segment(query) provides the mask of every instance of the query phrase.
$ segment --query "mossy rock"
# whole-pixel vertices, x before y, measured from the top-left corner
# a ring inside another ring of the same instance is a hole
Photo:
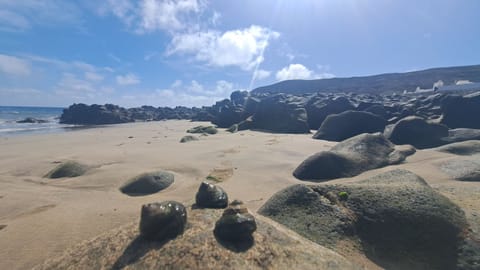
[[[213,134],[211,135],[218,133],[218,131],[216,127],[214,126],[197,126],[193,128],[187,130],[188,133],[196,133],[209,134]]]
[[[89,167],[83,164],[73,161],[68,161],[59,165],[44,176],[47,178],[51,178],[51,179],[67,177],[76,177],[80,176],[84,174],[88,171]]]
[[[184,143],[192,141],[197,141],[199,140],[198,137],[192,136],[193,135],[188,135],[183,137],[182,137],[180,141],[180,143]]]
[[[233,125],[229,127],[226,131],[231,132],[229,133],[234,133],[238,132],[238,124],[233,124]]]
[[[120,188],[121,192],[130,196],[141,196],[146,195],[153,194],[162,190],[170,186],[174,181],[174,175],[170,173],[161,171],[156,171],[158,172],[145,173],[135,177],[130,180]]]

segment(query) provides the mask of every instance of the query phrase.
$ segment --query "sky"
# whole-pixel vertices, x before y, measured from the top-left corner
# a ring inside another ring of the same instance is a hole
[[[74,103],[98,104],[111,103],[127,107],[146,105],[159,106],[205,106],[227,97],[235,90],[246,90],[288,79],[313,79],[370,75],[382,73],[415,71],[428,68],[480,64],[480,1],[471,0],[281,0],[66,0],[0,0],[0,106],[51,106],[64,107]]]

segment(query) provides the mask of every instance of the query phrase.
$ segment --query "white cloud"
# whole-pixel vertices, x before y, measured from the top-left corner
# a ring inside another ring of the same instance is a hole
[[[104,78],[105,77],[95,72],[93,72],[87,71],[86,73],[85,71],[85,75],[84,73],[86,79],[90,81],[94,81],[98,82],[103,80]]]
[[[120,75],[116,76],[116,80],[117,84],[124,86],[129,85],[139,84],[140,83],[140,79],[135,75],[131,73],[129,73],[122,76]]]
[[[178,34],[174,36],[167,50],[167,55],[180,54],[189,54],[193,55],[195,60],[206,63],[208,65],[216,67],[237,66],[245,70],[250,70],[265,59],[263,57],[263,52],[269,44],[269,40],[278,38],[279,33],[263,27],[253,25],[248,28],[228,31],[223,33],[216,31],[210,31],[182,34]]]
[[[189,19],[188,15],[201,12],[202,8],[201,2],[197,0],[140,0],[136,1],[128,0],[109,0],[100,4],[97,8],[97,13],[103,15],[112,14],[118,18],[131,30],[139,34],[147,33],[161,30],[170,32],[185,29],[189,23]]]
[[[9,75],[20,76],[25,76],[30,75],[31,71],[30,64],[29,62],[23,59],[17,58],[17,57],[0,54],[0,71]]]
[[[286,80],[301,79],[317,79],[330,78],[334,77],[334,74],[326,72],[320,72],[318,73],[314,71],[309,69],[303,65],[301,64],[291,64],[288,66],[283,68],[276,73],[276,79],[280,81]],[[321,67],[323,66],[318,66]]]
[[[260,69],[259,69],[255,71],[253,75],[254,80],[260,80],[268,78],[271,74],[271,72],[266,70]]]
[[[28,29],[32,26],[31,25],[27,19],[23,16],[19,14],[6,10],[0,10],[0,30],[11,31],[23,31]]]

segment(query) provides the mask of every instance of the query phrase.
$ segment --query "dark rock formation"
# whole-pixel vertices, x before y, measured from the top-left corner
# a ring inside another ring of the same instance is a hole
[[[346,97],[339,97],[332,99],[325,99],[320,96],[315,96],[306,104],[306,108],[308,117],[308,124],[311,129],[318,129],[326,118],[328,116],[332,114],[338,114],[348,110],[354,110],[355,108]]]
[[[22,120],[16,121],[16,123],[48,123],[48,121],[47,120],[39,119],[31,117],[28,117]]]
[[[140,196],[152,194],[156,193],[170,186],[174,181],[174,175],[168,172],[158,171],[159,172],[154,172],[142,174],[130,180],[126,183],[120,188],[121,192],[126,194],[130,196]]]
[[[188,133],[193,133],[210,134],[212,135],[218,133],[218,130],[213,126],[197,126],[193,128],[187,130]]]
[[[197,141],[199,140],[198,137],[192,136],[193,135],[188,135],[183,137],[182,137],[180,141],[180,143],[184,143],[192,141]]]
[[[459,129],[453,129],[449,130],[449,133],[448,137],[445,137],[441,139],[446,143],[460,142],[464,141],[473,140],[480,140],[480,129],[479,129],[457,128]]]
[[[110,104],[102,105],[93,105],[89,106],[84,104],[73,104],[68,109],[64,109],[63,113],[60,118],[60,123],[69,124],[95,125],[104,124],[113,124],[131,122],[134,120],[128,116],[128,111],[125,109],[115,105]]]
[[[443,113],[441,123],[444,124],[450,128],[469,128],[480,129],[480,117],[478,117],[480,114],[480,92],[472,94],[463,97],[461,96],[450,96],[444,99],[442,104],[441,109]]]
[[[307,121],[307,115],[305,110],[301,103],[301,100],[297,97],[290,96],[279,94],[264,99],[259,103],[256,111],[253,117],[253,128],[272,132],[285,133],[309,133],[310,131]]]
[[[254,240],[252,235],[257,228],[256,224],[255,219],[248,211],[241,201],[234,200],[230,205],[224,212],[221,218],[216,222],[214,232],[215,235],[222,240],[228,241],[239,242],[246,242]]]
[[[459,248],[463,246],[466,237],[465,232],[468,227],[463,211],[448,199],[435,191],[421,178],[407,170],[393,170],[359,182],[331,185],[294,185],[283,190],[274,195],[260,208],[259,213],[273,219],[316,243],[335,249],[338,243],[348,241],[358,244],[359,248],[370,259],[385,269],[435,269],[444,270],[455,269],[459,260]],[[341,200],[339,194],[348,193],[347,200]],[[468,261],[470,258],[464,258],[460,261]]]
[[[80,176],[84,174],[88,171],[89,167],[83,164],[73,161],[68,161],[59,165],[46,174],[45,177],[48,178],[55,179],[53,178],[72,177],[76,177]]]
[[[228,203],[228,196],[226,192],[220,187],[216,185],[206,182],[202,182],[196,194],[196,206],[204,208],[223,208],[227,207]]]
[[[442,138],[446,137],[449,135],[447,126],[439,124],[427,122],[425,119],[418,117],[410,116],[412,117],[407,117],[399,121],[391,127],[387,128],[385,131],[385,136],[392,142],[398,145],[403,144],[409,144],[421,149],[435,147],[444,144]]]
[[[313,137],[315,139],[334,141],[341,141],[363,133],[368,133],[383,132],[386,125],[386,120],[374,114],[366,112],[356,111],[346,111],[342,113],[330,115],[325,119],[320,127]]]
[[[164,202],[147,204],[143,205],[141,210],[140,233],[144,238],[151,240],[163,241],[169,239],[174,238],[178,235],[183,233],[187,222],[187,213],[183,204],[173,201],[166,201]]]
[[[329,151],[323,151],[309,157],[298,166],[293,173],[295,177],[301,180],[322,181],[338,178],[355,176],[365,171],[403,162],[407,156],[414,153],[416,150],[408,146],[403,149],[397,148],[381,134],[361,134],[341,142],[336,145]]]

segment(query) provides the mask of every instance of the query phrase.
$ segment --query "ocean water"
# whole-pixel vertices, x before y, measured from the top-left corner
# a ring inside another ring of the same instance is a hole
[[[64,108],[36,107],[28,107],[6,106],[0,106],[0,137],[22,135],[52,133],[63,132],[73,127],[72,125],[67,125],[59,124],[59,119]],[[48,121],[45,123],[16,123],[22,120],[29,117]]]

